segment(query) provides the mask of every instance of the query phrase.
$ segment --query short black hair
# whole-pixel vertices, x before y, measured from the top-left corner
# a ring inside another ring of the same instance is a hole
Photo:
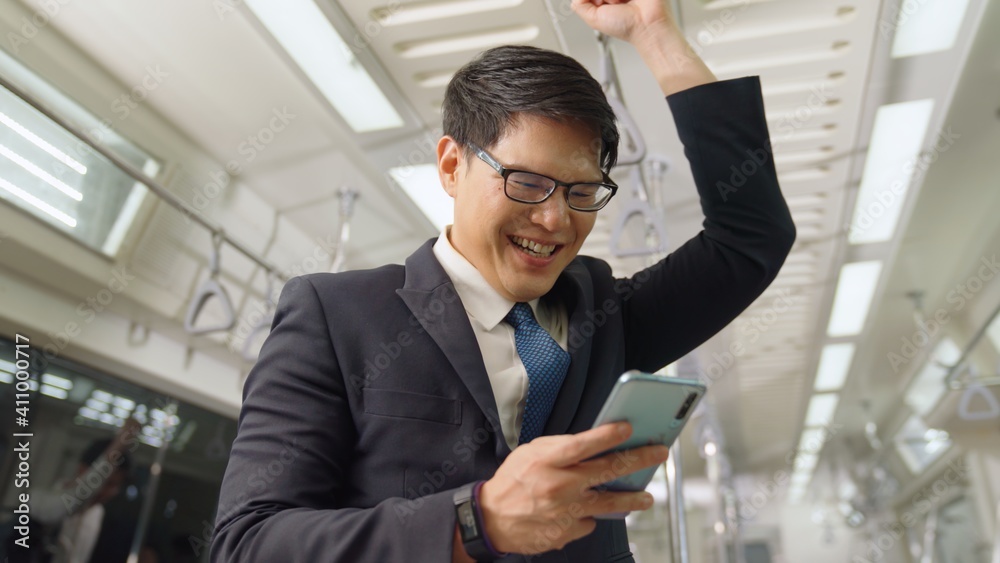
[[[112,439],[100,439],[94,441],[84,450],[79,459],[80,463],[89,467],[93,465],[109,447],[112,443]],[[131,467],[132,462],[130,453],[124,450],[121,454],[122,461],[116,469],[121,469],[127,472]]]
[[[460,69],[452,78],[446,90],[443,106],[443,134],[450,136],[467,149],[470,143],[486,148],[493,147],[511,124],[516,113],[523,113],[563,122],[577,121],[590,128],[601,139],[600,160],[602,169],[607,173],[616,164],[620,136],[615,121],[615,115],[601,86],[578,61],[557,52],[531,46],[517,45],[496,47],[483,52]]]

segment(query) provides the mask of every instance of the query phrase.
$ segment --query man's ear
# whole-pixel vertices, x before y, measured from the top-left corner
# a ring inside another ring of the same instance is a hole
[[[451,137],[446,135],[441,138],[438,143],[437,148],[438,171],[441,184],[445,191],[454,199],[456,195],[458,180],[464,158],[461,145]]]

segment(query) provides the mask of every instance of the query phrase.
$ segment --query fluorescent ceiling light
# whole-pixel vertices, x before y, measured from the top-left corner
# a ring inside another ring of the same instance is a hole
[[[539,27],[532,25],[523,25],[514,27],[426,40],[420,40],[400,44],[395,47],[402,58],[417,58],[435,56],[466,51],[477,51],[500,45],[525,43],[535,39],[539,34]]]
[[[31,174],[39,178],[66,195],[77,201],[81,201],[83,197],[81,193],[50,174],[34,163],[13,151],[4,145],[0,143],[0,154],[13,162]]]
[[[902,0],[895,28],[895,34],[892,49],[892,58],[898,58],[947,50],[954,46],[970,0]]]
[[[109,404],[101,400],[91,397],[86,400],[86,406],[96,411],[103,412],[107,412],[109,409]]]
[[[795,460],[794,465],[794,470],[796,471],[811,472],[816,467],[818,460],[818,456],[814,454],[808,454],[804,455],[800,454]]]
[[[858,262],[844,264],[840,273],[827,333],[831,337],[856,335],[860,333],[865,323],[874,294],[877,287],[882,267],[882,260]]]
[[[39,137],[19,123],[0,111],[0,122],[36,146],[49,154],[68,167],[81,174],[86,174],[87,167]]]
[[[97,389],[92,391],[92,396],[98,400],[106,403],[110,403],[114,400],[114,395],[105,391]]]
[[[853,244],[883,242],[893,238],[913,178],[934,107],[933,98],[914,101],[883,105],[877,112],[873,128],[863,174],[850,227],[848,241]]]
[[[0,188],[15,196],[59,221],[71,228],[75,227],[77,223],[76,219],[61,211],[44,201],[11,183],[4,178],[0,178]]]
[[[0,371],[0,383],[11,384],[13,381],[13,375],[5,371]]]
[[[791,483],[793,486],[796,485],[802,486],[807,485],[812,476],[810,471],[803,472],[795,471],[791,477]]]
[[[835,344],[829,344],[824,347],[820,358],[813,390],[818,392],[829,391],[836,391],[841,389],[847,376],[855,349],[855,343],[839,343]]]
[[[65,399],[68,397],[68,393],[66,389],[61,388],[45,384],[42,384],[39,389],[39,393],[45,395],[58,399]]]
[[[834,393],[814,394],[810,401],[807,412],[805,422],[805,427],[816,427],[828,425],[831,422],[839,400],[838,394]]]
[[[73,384],[71,380],[61,377],[52,375],[47,373],[42,375],[42,382],[45,384],[66,390],[70,390],[73,388]]]
[[[400,127],[404,124],[403,119],[365,69],[354,57],[351,50],[335,30],[327,17],[312,0],[247,0],[246,4],[356,133]]]
[[[798,446],[799,457],[806,455],[817,455],[822,449],[826,441],[826,430],[823,428],[806,428],[802,433]]]
[[[114,405],[121,408],[131,411],[136,408],[136,403],[132,400],[125,397],[117,396],[114,399]]]
[[[440,19],[515,7],[523,3],[523,0],[452,0],[448,1],[416,2],[400,5],[379,8],[372,11],[372,17],[382,25],[387,26],[394,26],[441,20]]]
[[[454,204],[453,200],[444,190],[441,185],[436,164],[424,164],[413,166],[397,167],[389,170],[389,174],[438,230],[443,230],[445,226],[453,223]]]

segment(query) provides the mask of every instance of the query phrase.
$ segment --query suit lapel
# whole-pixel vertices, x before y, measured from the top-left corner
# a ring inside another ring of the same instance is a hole
[[[498,410],[493,392],[477,341],[466,312],[452,282],[433,254],[432,248],[436,239],[431,239],[409,257],[406,261],[404,287],[396,291],[424,329],[443,352],[486,417],[499,428]],[[504,443],[501,432],[499,442]]]
[[[441,349],[488,420],[497,427],[497,460],[502,463],[510,451],[499,429],[498,410],[493,392],[477,341],[466,312],[452,282],[433,254],[432,248],[436,239],[431,239],[406,259],[404,287],[396,291],[423,328]],[[593,286],[589,271],[576,259],[561,274],[551,292],[562,300],[568,315],[568,346],[571,357],[569,369],[543,433],[549,435],[566,433],[575,415],[585,387],[592,348],[592,336],[595,328],[585,312],[594,310]]]
[[[594,329],[593,322],[585,313],[594,310],[594,297],[593,284],[589,272],[577,259],[566,267],[551,292],[561,297],[566,308],[569,321],[568,332],[568,347],[571,357],[571,362],[565,379],[561,387],[552,411],[543,431],[544,435],[566,434],[577,410],[585,387],[591,354]]]

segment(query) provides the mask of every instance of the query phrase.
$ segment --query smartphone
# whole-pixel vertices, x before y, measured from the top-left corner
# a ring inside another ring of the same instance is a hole
[[[626,450],[652,444],[672,445],[706,391],[706,387],[696,380],[655,375],[633,370],[621,375],[595,421],[594,427],[613,422],[627,421],[632,424],[633,432],[629,439],[622,444],[595,457],[603,456],[611,452]],[[642,491],[647,487],[658,467],[654,466],[627,473],[616,479],[596,488],[600,490],[629,491]],[[602,515],[606,518],[623,517],[623,515]]]

